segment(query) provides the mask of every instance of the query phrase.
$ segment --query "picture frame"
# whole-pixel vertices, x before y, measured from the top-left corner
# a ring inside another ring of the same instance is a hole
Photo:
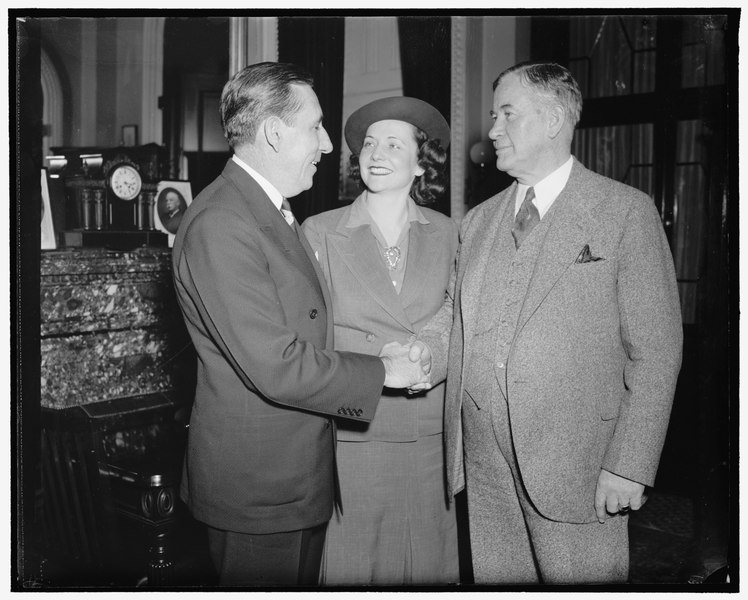
[[[121,135],[122,145],[127,147],[138,146],[138,126],[135,124],[130,124],[128,125],[123,125],[121,129]]]
[[[41,250],[53,250],[57,248],[57,244],[52,211],[52,204],[50,198],[50,189],[47,168],[41,168],[41,178],[40,182],[41,186]]]
[[[185,211],[192,201],[191,183],[187,180],[163,180],[158,183],[153,209],[153,221],[155,229],[161,231],[169,236],[168,243],[169,247],[173,247],[173,242]]]

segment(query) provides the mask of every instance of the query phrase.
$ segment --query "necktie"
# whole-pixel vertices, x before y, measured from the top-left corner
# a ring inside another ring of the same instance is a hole
[[[283,198],[282,202],[282,206],[280,210],[284,218],[290,227],[291,225],[292,229],[294,225],[294,218],[293,214],[291,210],[290,204],[286,198]]]
[[[535,197],[535,193],[533,187],[528,187],[524,200],[515,218],[515,223],[512,230],[512,234],[515,240],[515,247],[518,249],[523,241],[530,233],[534,227],[540,220],[540,216],[538,210],[532,201]]]

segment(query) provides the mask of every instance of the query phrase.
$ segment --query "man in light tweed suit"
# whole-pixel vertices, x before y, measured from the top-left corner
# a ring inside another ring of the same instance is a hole
[[[682,328],[673,261],[655,206],[644,193],[585,169],[569,152],[581,108],[581,93],[570,73],[558,64],[520,64],[501,73],[494,84],[491,137],[496,151],[498,168],[517,178],[513,185],[475,208],[464,219],[457,272],[446,304],[424,329],[411,350],[411,360],[421,359],[433,382],[447,376],[445,419],[448,476],[451,495],[467,487],[470,535],[476,584],[520,583],[622,583],[628,578],[628,511],[640,509],[645,500],[645,487],[653,484],[666,431],[681,358]]]

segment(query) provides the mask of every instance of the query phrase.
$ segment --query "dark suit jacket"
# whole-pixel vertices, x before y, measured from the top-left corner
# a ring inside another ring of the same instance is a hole
[[[425,207],[419,207],[427,222],[411,221],[407,263],[401,293],[395,291],[383,262],[375,239],[367,226],[350,227],[351,205],[308,218],[302,226],[334,293],[335,321],[335,348],[377,355],[385,343],[395,341],[406,344],[414,340],[419,330],[442,305],[446,289],[454,268],[458,239],[457,225],[449,217]],[[419,415],[427,415],[430,434],[441,432],[444,395],[444,384],[439,384],[426,393],[404,401],[401,397],[382,396],[377,412],[377,417],[370,425],[352,422],[339,424],[338,435],[340,440],[365,441],[371,440],[400,442],[416,440],[419,436]]]
[[[555,215],[543,243],[521,311],[505,370],[495,366],[498,389],[506,397],[517,460],[527,492],[540,513],[552,520],[577,523],[595,521],[594,493],[601,468],[646,485],[653,484],[666,431],[681,358],[682,332],[679,300],[672,257],[653,201],[642,192],[588,170],[575,160],[568,183],[555,202]],[[462,224],[462,240],[456,278],[449,300],[420,334],[434,351],[433,377],[447,376],[445,427],[448,477],[452,494],[463,487],[461,403],[473,402],[480,408],[488,408],[492,399],[465,390],[463,380],[480,306],[482,274],[491,266],[487,260],[501,214],[515,201],[516,183],[471,211]],[[598,261],[581,263],[576,261],[586,246]]]
[[[173,247],[173,267],[177,294],[198,358],[197,385],[190,423],[188,447],[181,493],[196,518],[216,528],[247,533],[292,531],[326,522],[331,516],[335,489],[334,432],[330,414],[366,421],[373,419],[385,377],[380,358],[330,350],[333,332],[329,293],[306,240],[297,224],[295,234],[256,181],[230,159],[221,175],[200,194],[186,211]]]

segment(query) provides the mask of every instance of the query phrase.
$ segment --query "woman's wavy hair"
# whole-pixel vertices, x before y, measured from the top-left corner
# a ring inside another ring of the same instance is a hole
[[[418,146],[417,157],[418,165],[424,169],[424,173],[414,179],[409,194],[418,205],[424,206],[432,204],[444,194],[447,188],[447,177],[445,167],[447,160],[447,152],[441,145],[440,140],[429,138],[427,134],[419,128],[414,125],[415,135],[415,140]],[[366,187],[361,176],[358,155],[351,155],[347,174],[358,184],[359,189],[363,191]]]

